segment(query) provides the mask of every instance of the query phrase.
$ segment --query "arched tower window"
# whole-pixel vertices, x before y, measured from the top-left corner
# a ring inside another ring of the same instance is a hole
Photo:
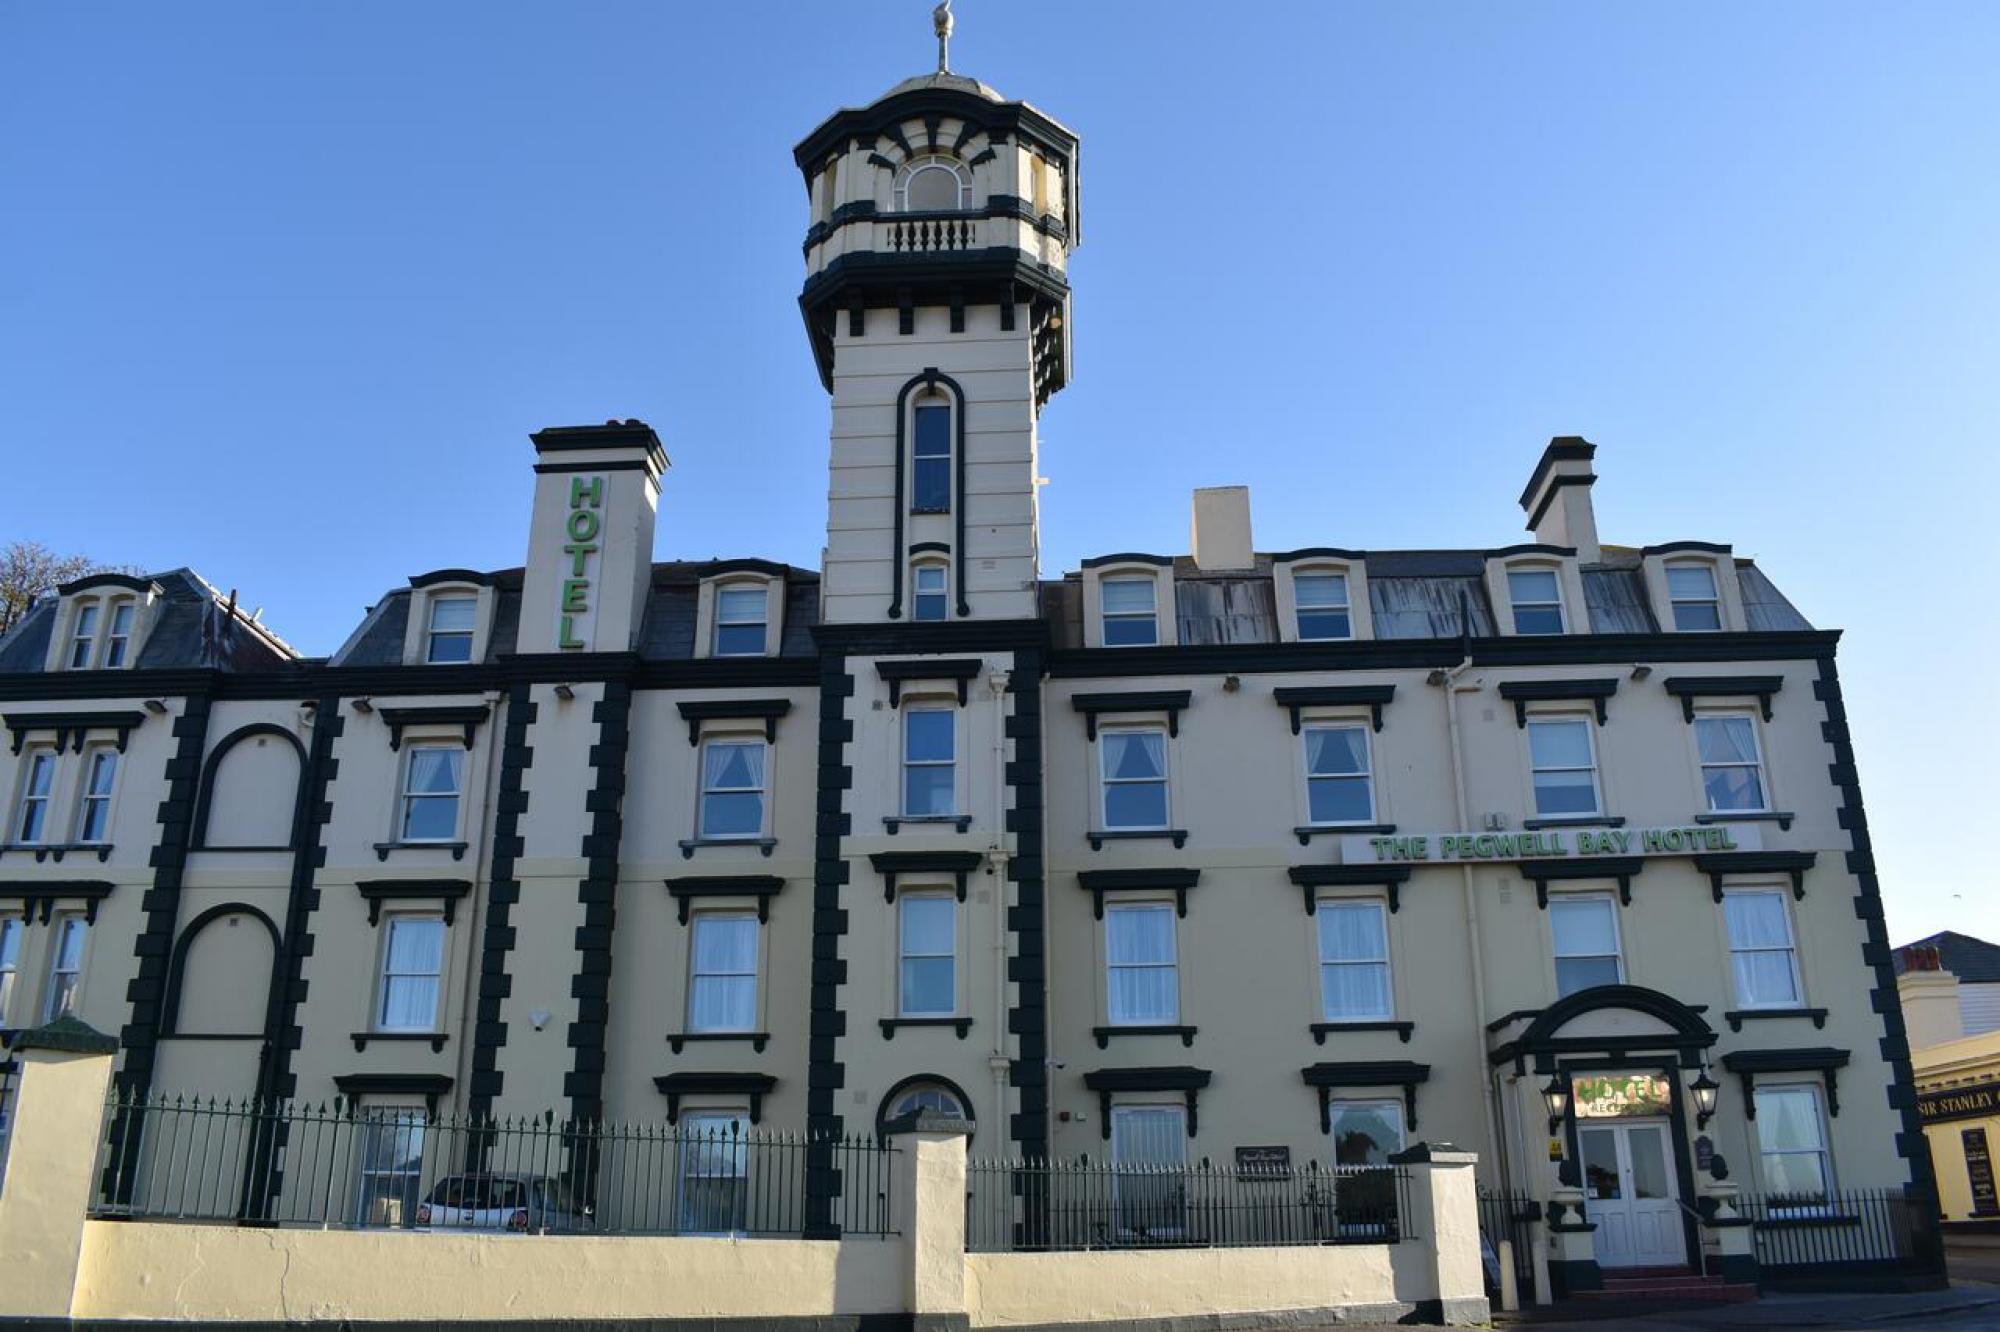
[[[972,193],[970,177],[954,159],[935,154],[912,159],[899,176],[896,188],[896,209],[901,212],[959,211],[972,207]]]

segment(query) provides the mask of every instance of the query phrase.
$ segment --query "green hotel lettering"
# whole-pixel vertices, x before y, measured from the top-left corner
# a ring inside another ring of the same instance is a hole
[[[602,528],[598,511],[603,501],[603,477],[573,477],[571,481],[567,527],[568,542],[561,548],[571,559],[570,575],[561,583],[559,649],[580,651],[589,645],[575,636],[574,617],[589,612],[589,579],[585,577],[587,557],[599,551],[597,539]]]
[[[1561,858],[1571,856],[1620,856],[1632,854],[1667,854],[1738,850],[1732,829],[1725,826],[1697,826],[1638,830],[1579,830],[1572,834],[1558,831],[1370,837],[1369,842],[1377,861],[1484,861]]]

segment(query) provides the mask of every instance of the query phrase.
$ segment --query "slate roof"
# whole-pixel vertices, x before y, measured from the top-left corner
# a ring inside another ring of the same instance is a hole
[[[1903,948],[1934,947],[1939,951],[1942,969],[1951,972],[1963,983],[2000,983],[2000,946],[1977,938],[1952,931],[1944,931],[1912,942]],[[1903,952],[1900,948],[1895,952],[1896,973],[1901,974],[1906,970]]]
[[[136,670],[210,667],[235,672],[270,669],[298,659],[300,655],[266,626],[253,621],[239,609],[231,616],[226,595],[188,568],[180,568],[149,576],[161,588],[161,600],[133,666]],[[42,671],[60,604],[56,596],[44,596],[0,642],[0,673]],[[206,632],[205,621],[213,621]]]

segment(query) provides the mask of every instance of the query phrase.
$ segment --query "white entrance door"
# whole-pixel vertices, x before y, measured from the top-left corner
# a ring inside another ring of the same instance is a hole
[[[1592,1240],[1596,1258],[1602,1267],[1680,1266],[1686,1262],[1683,1225],[1676,1197],[1667,1122],[1652,1120],[1628,1120],[1579,1126],[1578,1133],[1587,1218],[1597,1226]]]

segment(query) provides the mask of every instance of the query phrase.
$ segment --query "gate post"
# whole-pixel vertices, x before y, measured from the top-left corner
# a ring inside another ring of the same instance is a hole
[[[1484,1278],[1474,1166],[1478,1156],[1445,1144],[1420,1143],[1388,1157],[1388,1164],[1408,1172],[1410,1212],[1409,1227],[1417,1243],[1428,1250],[1434,1274],[1435,1321],[1455,1325],[1489,1323],[1490,1309]],[[1419,1306],[1419,1313],[1429,1321],[1432,1311]]]
[[[67,1015],[39,1028],[15,1032],[8,1050],[19,1064],[14,1083],[12,1125],[0,1195],[0,1252],[8,1255],[7,1280],[0,1295],[0,1316],[65,1319],[70,1315],[93,1186],[96,1151],[103,1129],[108,1088],[118,1041]]]
[[[887,1122],[882,1131],[899,1145],[902,1159],[891,1166],[897,1181],[897,1210],[904,1228],[903,1243],[910,1260],[905,1297],[914,1332],[964,1332],[969,1326],[966,1273],[967,1143],[973,1124],[926,1108]]]

